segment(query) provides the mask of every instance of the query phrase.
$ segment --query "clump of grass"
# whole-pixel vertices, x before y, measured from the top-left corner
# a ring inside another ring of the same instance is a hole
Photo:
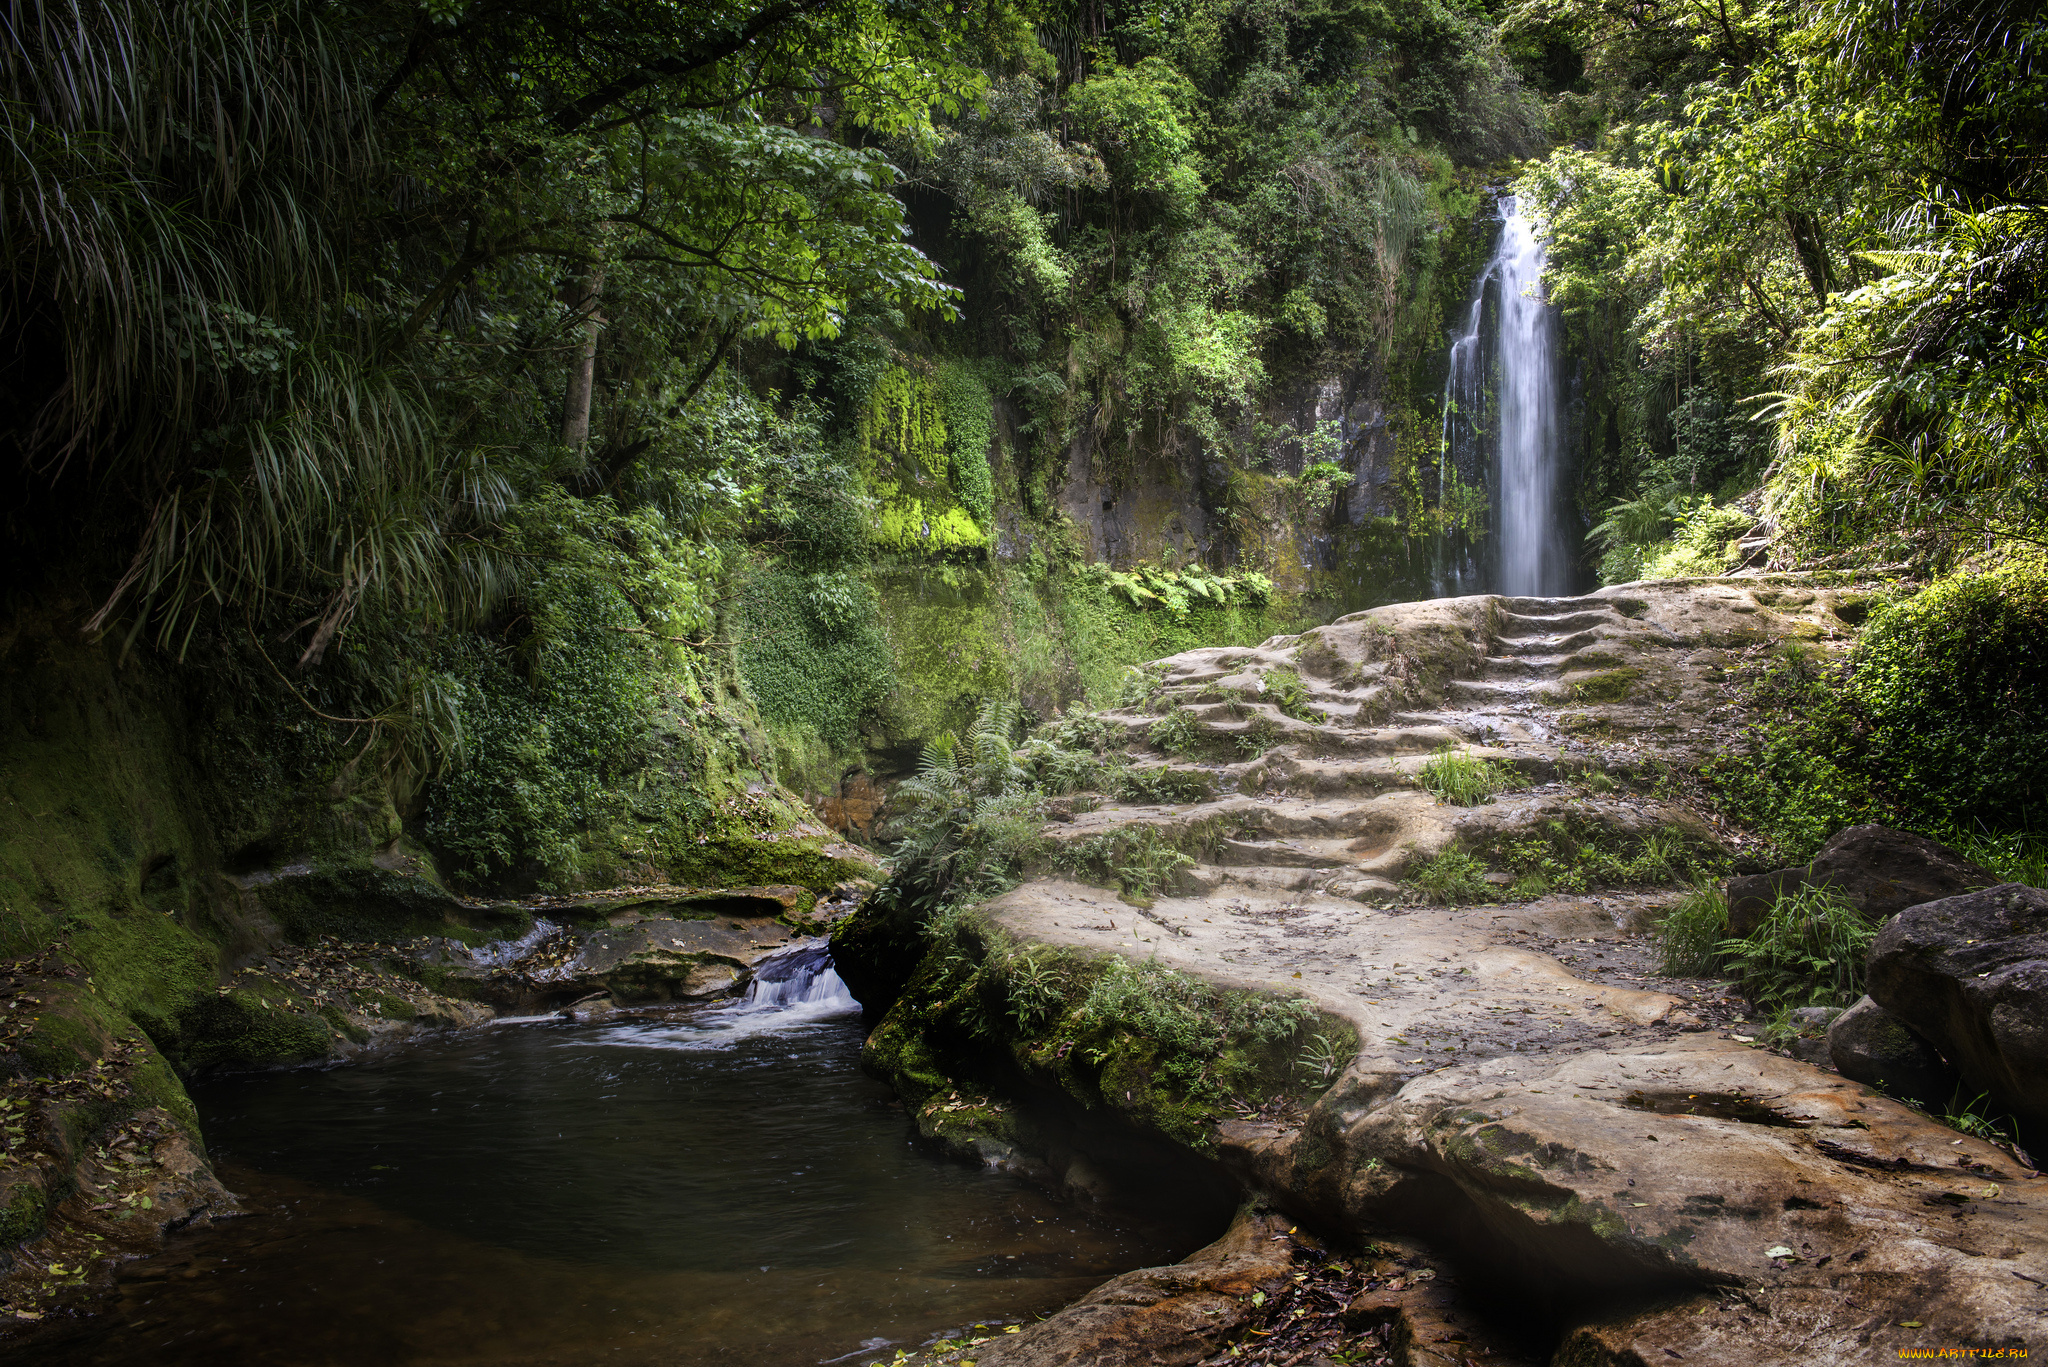
[[[1307,689],[1298,671],[1284,668],[1270,670],[1264,677],[1265,696],[1285,714],[1298,720],[1315,721],[1323,719],[1320,711],[1310,706]]]
[[[1460,806],[1477,806],[1489,800],[1494,794],[1520,786],[1519,776],[1508,766],[1486,761],[1447,745],[1429,754],[1418,774],[1420,785],[1443,801]]]
[[[1192,752],[1199,743],[1200,733],[1198,719],[1189,709],[1177,708],[1148,728],[1148,737],[1153,745],[1169,753],[1184,754]]]
[[[1258,756],[1282,743],[1283,737],[1279,727],[1269,717],[1259,717],[1236,736],[1236,744],[1239,750],[1249,756]]]
[[[1298,1071],[1307,1075],[1312,1084],[1328,1085],[1356,1053],[1356,1042],[1341,1034],[1334,1038],[1328,1032],[1317,1032],[1303,1046],[1296,1066]]]
[[[1592,704],[1620,702],[1624,700],[1643,676],[1643,670],[1633,667],[1621,667],[1602,671],[1573,683],[1569,691],[1573,701]]]
[[[1639,837],[1606,830],[1582,821],[1549,819],[1512,838],[1497,838],[1491,846],[1495,864],[1517,875],[1518,896],[1533,896],[1549,891],[1582,892],[1596,885],[1671,884],[1704,879],[1725,872],[1725,859],[1709,846],[1695,844],[1678,828],[1664,827]]]
[[[2048,837],[2031,833],[1986,834],[1981,832],[1964,831],[1942,833],[1939,838],[1958,852],[1990,871],[2001,881],[2021,883],[2038,888],[2048,888]]]
[[[1421,900],[1440,905],[1458,905],[1491,900],[1493,890],[1486,880],[1487,866],[1468,852],[1456,850],[1445,850],[1416,868],[1404,882],[1404,886]]]
[[[1726,898],[1718,887],[1705,881],[1695,884],[1657,926],[1655,938],[1660,957],[1660,974],[1671,977],[1707,977],[1717,975],[1723,968],[1719,947],[1726,929],[1727,911]]]
[[[1940,1117],[1943,1123],[1960,1133],[2000,1145],[2009,1145],[2014,1142],[2015,1122],[2011,1116],[1993,1116],[1988,1100],[1988,1093],[1981,1093],[1969,1101],[1963,1101],[1960,1087],[1952,1096],[1946,1112]]]
[[[1863,994],[1867,951],[1878,930],[1833,889],[1804,886],[1781,898],[1748,937],[1722,940],[1717,947],[1747,997],[1763,1007],[1815,1005],[1850,1005]]]

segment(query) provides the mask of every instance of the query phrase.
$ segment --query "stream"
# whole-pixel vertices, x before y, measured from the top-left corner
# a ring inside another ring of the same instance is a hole
[[[1207,1212],[1137,1212],[1058,1202],[1019,1177],[949,1161],[920,1145],[890,1090],[859,1072],[859,1010],[817,950],[765,972],[747,1000],[660,1018],[589,1024],[533,1020],[422,1040],[353,1066],[218,1078],[192,1086],[217,1169],[251,1214],[174,1237],[164,1253],[125,1265],[107,1313],[15,1360],[51,1364],[561,1364],[773,1365],[870,1362],[953,1329],[1049,1313],[1117,1272],[1181,1258],[1219,1233]]]

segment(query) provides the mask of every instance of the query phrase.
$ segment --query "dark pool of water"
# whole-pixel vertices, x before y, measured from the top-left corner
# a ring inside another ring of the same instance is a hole
[[[735,1367],[865,1361],[962,1325],[1048,1312],[1120,1270],[1178,1259],[1217,1234],[1209,1208],[1144,1213],[1060,1204],[1018,1178],[948,1162],[919,1146],[887,1090],[858,1073],[858,1016],[720,1011],[680,1020],[612,1026],[516,1025],[426,1042],[360,1066],[216,1080],[193,1088],[213,1156],[253,1214],[177,1237],[165,1253],[125,1267],[114,1304],[83,1335],[21,1354],[22,1363],[403,1366],[409,1364],[720,1364]]]

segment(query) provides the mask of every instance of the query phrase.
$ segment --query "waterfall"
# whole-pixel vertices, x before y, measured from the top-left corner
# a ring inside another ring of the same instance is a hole
[[[778,951],[757,962],[740,1010],[777,1010],[800,1006],[821,1010],[854,1010],[859,1005],[833,967],[828,944],[822,938]]]
[[[613,1026],[594,1037],[598,1043],[627,1047],[691,1051],[729,1049],[749,1039],[806,1029],[860,1010],[860,1005],[833,967],[828,941],[821,936],[774,952],[757,961],[743,998],[692,1011],[685,1016],[660,1023],[638,1022]]]
[[[1499,506],[1499,591],[1512,595],[1534,596],[1569,593],[1569,573],[1556,510],[1557,465],[1560,446],[1552,312],[1542,296],[1543,249],[1529,220],[1519,213],[1513,196],[1503,200],[1504,225],[1494,260],[1501,274],[1499,350],[1500,361]]]
[[[1570,553],[1560,520],[1559,469],[1561,443],[1553,313],[1541,293],[1544,248],[1512,195],[1501,199],[1502,228],[1494,251],[1475,285],[1463,332],[1451,342],[1437,488],[1440,503],[1452,478],[1488,485],[1495,537],[1488,558],[1491,573],[1483,572],[1469,551],[1445,547],[1432,568],[1434,589],[1442,595],[1490,591],[1519,596],[1553,595],[1571,592]]]

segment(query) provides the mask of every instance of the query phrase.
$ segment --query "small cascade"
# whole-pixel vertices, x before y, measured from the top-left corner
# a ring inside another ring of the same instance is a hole
[[[823,936],[780,949],[758,960],[743,997],[661,1022],[638,1022],[611,1027],[596,1037],[606,1045],[684,1051],[730,1049],[758,1036],[809,1030],[862,1009],[832,965],[828,941]]]
[[[1478,281],[1468,311],[1465,331],[1452,341],[1443,405],[1441,440],[1435,493],[1440,509],[1454,498],[1453,481],[1484,482],[1486,467],[1480,454],[1485,449],[1486,387],[1483,381],[1481,338],[1487,286],[1495,271],[1491,262]],[[1483,591],[1483,575],[1471,544],[1461,534],[1437,537],[1431,551],[1430,588],[1433,597],[1463,596]]]
[[[1489,591],[1526,597],[1571,593],[1573,576],[1559,498],[1561,439],[1553,312],[1541,294],[1544,248],[1513,196],[1500,200],[1501,230],[1495,249],[1476,283],[1462,333],[1451,341],[1436,489],[1440,505],[1457,494],[1454,483],[1488,488],[1493,538],[1482,557],[1459,536],[1441,537],[1431,565],[1432,589],[1439,597]]]
[[[810,1008],[813,1015],[829,1011],[858,1009],[859,1005],[834,969],[827,940],[820,938],[774,952],[758,962],[739,1009],[746,1011],[777,1010],[798,1007]]]
[[[516,939],[487,942],[482,946],[468,947],[452,939],[446,942],[449,956],[480,968],[494,968],[507,966],[529,955],[547,940],[561,931],[563,926],[544,919],[537,919],[530,930]]]

